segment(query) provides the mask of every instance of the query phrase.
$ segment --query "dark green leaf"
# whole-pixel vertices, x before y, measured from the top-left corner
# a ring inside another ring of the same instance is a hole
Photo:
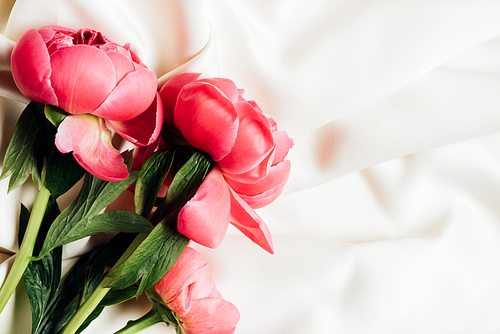
[[[73,268],[61,285],[58,291],[57,301],[49,321],[52,332],[48,332],[45,334],[59,333],[69,321],[79,305],[83,304],[88,297],[92,293],[103,278],[106,266],[112,265],[132,240],[128,234],[119,234],[112,239],[106,246],[97,248],[81,257],[77,264]],[[88,318],[84,326],[86,327],[92,320],[96,318],[105,305],[101,304],[96,312]],[[127,288],[123,293],[122,299],[127,298],[133,293],[132,297],[135,296],[135,291],[130,292]],[[115,300],[109,300],[110,303],[118,300],[118,296],[113,297],[110,290],[109,297]]]
[[[44,158],[43,153],[40,149],[39,130],[37,116],[38,103],[32,101],[27,106],[21,115],[15,127],[13,136],[8,146],[4,160],[4,163],[0,179],[3,179],[10,175],[8,190],[9,192],[23,184],[31,174],[37,188],[40,189],[41,181],[41,172]]]
[[[76,332],[76,334],[78,334],[80,333],[88,327],[92,321],[96,319],[102,312],[104,310],[104,306],[99,306],[95,307],[91,314],[89,315]]]
[[[75,159],[73,155],[68,153],[64,154],[55,149],[54,149],[48,159],[46,169],[46,178],[45,180],[47,189],[49,190],[53,198],[57,198],[66,192],[82,178],[85,172],[85,171]]]
[[[174,158],[175,150],[154,152],[145,162],[141,167],[139,176],[136,183],[134,198],[136,212],[140,215],[147,217],[152,209],[159,191],[165,179],[171,168]]]
[[[161,131],[161,135],[163,139],[168,145],[172,147],[185,146],[190,146],[179,131],[172,129],[169,128],[164,126]]]
[[[213,160],[198,152],[194,152],[190,158],[179,170],[174,176],[171,184],[168,189],[167,194],[163,202],[155,212],[151,220],[154,223],[161,220],[169,213],[181,208],[188,201],[192,198],[208,173],[213,164]]]
[[[209,158],[199,152],[195,152],[191,157],[175,175],[166,195],[166,202],[169,204],[176,203],[182,206],[190,199],[192,198],[208,173],[212,165],[213,161]]]
[[[174,264],[188,243],[189,239],[180,234],[177,230],[172,228],[162,222],[156,226],[136,249],[125,261],[114,268],[106,275],[114,280],[108,286],[114,289],[123,289],[133,284],[140,279],[142,279],[137,292],[137,297],[160,280]]]
[[[42,153],[44,158],[48,158],[51,154],[54,149],[57,150],[55,147],[55,137],[57,130],[48,120],[45,115],[44,111],[45,105],[38,102],[36,112],[36,118],[39,130],[38,138],[40,150]]]
[[[109,233],[118,232],[133,233],[148,232],[153,229],[153,225],[145,218],[140,216],[133,212],[118,210],[113,210],[93,217],[89,219],[85,218],[76,223],[71,230],[65,231],[65,235],[56,242],[52,247],[57,247],[85,237],[100,233]]]
[[[99,304],[99,305],[104,306],[109,306],[118,304],[129,300],[135,297],[136,297],[137,290],[137,286],[133,285],[131,286],[126,288],[122,290],[110,290]]]
[[[57,294],[57,289],[60,281],[62,260],[62,248],[58,247],[46,255],[43,259],[29,263],[23,277],[24,282],[30,303],[32,323],[32,334],[43,333],[47,324],[48,318],[54,307]]]
[[[131,172],[127,179],[119,182],[110,182],[101,180],[87,173],[85,179],[79,194],[73,203],[60,214],[49,229],[48,233],[39,256],[42,257],[57,245],[64,244],[63,240],[72,233],[73,228],[82,221],[90,220],[108,205],[115,200],[137,179],[138,172]],[[78,234],[74,233],[71,239],[72,241]]]
[[[48,253],[42,260],[29,263],[23,275],[23,279],[30,303],[32,324],[32,334],[45,333],[51,333],[46,329],[51,328],[50,317],[55,307],[58,293],[58,288],[61,276],[62,254],[62,249],[59,247]],[[49,201],[47,207],[39,234],[38,239],[43,238],[44,232],[60,211],[54,201]],[[22,205],[20,217],[20,225],[18,239],[22,239],[24,235],[29,219],[30,214],[26,208]],[[40,244],[38,241],[35,247],[35,251],[39,250]]]

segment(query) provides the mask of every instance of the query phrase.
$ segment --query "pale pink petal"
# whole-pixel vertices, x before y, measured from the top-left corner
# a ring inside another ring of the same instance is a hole
[[[250,206],[236,193],[229,187],[231,195],[231,214],[230,223],[240,230],[240,231],[254,242],[265,250],[273,254],[273,248],[271,234],[268,228],[264,222]]]
[[[168,308],[172,309],[170,310],[175,310],[175,313],[180,317],[181,317],[187,313],[190,309],[192,304],[192,298],[191,293],[190,286],[188,286],[179,291],[177,295],[171,302],[167,303]]]
[[[51,67],[50,58],[43,40],[41,36],[34,28],[24,33],[15,45],[11,55],[11,64],[12,74],[15,82],[20,91],[27,97],[32,100],[48,104],[57,105],[58,101],[54,91],[51,85]]]
[[[103,120],[91,115],[70,115],[65,118],[59,126],[54,143],[60,152],[67,153],[72,151],[75,158],[82,167],[95,176],[106,181],[119,181],[128,177],[127,167],[124,163],[124,160],[119,151],[114,148],[111,143],[111,132],[105,125]]]
[[[118,83],[129,73],[135,70],[134,66],[131,60],[124,55],[117,51],[111,51],[105,52],[112,62],[115,70],[116,82]]]
[[[107,119],[117,121],[122,121],[129,120],[141,114],[150,106],[156,95],[157,87],[157,78],[154,72],[146,68],[142,68],[134,72],[129,73],[124,79],[122,79],[106,99],[92,114]]]
[[[258,166],[270,153],[275,146],[273,134],[270,129],[268,120],[260,113],[255,111],[253,107],[245,102],[235,102],[234,104],[240,121],[236,140],[230,153],[221,160],[215,159],[223,171],[234,174],[238,174],[246,172]]]
[[[209,273],[208,269],[204,272],[200,276],[194,283],[190,285],[191,296],[193,299],[214,298],[223,298],[219,292],[216,287],[215,282]]]
[[[240,195],[242,199],[246,202],[253,208],[259,208],[269,204],[281,193],[288,179],[291,168],[291,164],[289,160],[285,160],[277,165],[271,167],[269,173],[262,181],[253,184],[249,183],[237,182],[226,177],[226,181],[232,189]]]
[[[234,333],[235,328],[239,320],[240,316],[239,312],[233,304],[223,299],[208,298],[193,301],[190,312],[182,317],[182,325],[185,334],[229,334]]]
[[[162,87],[159,92],[164,106],[165,114],[165,118],[167,126],[171,128],[175,128],[174,117],[174,111],[178,96],[181,90],[186,84],[191,83],[197,80],[201,74],[199,73],[182,73],[168,80]]]
[[[178,229],[180,233],[197,243],[210,248],[214,248],[220,245],[227,230],[229,220],[230,204],[230,199],[229,190],[225,181],[218,168],[214,166],[207,176],[194,196],[181,210],[178,216]]]
[[[163,123],[163,106],[158,93],[155,98],[147,110],[135,118],[125,121],[116,121],[106,120],[106,123],[122,137],[137,146],[147,146],[154,142],[160,134]]]
[[[83,45],[77,45],[61,49],[55,52],[51,56],[52,68],[53,72],[52,79],[52,85],[59,100],[59,106],[68,113],[75,114],[92,113],[108,96],[115,86],[115,73],[112,62],[104,53],[94,47]]]
[[[203,82],[208,83],[213,85],[223,92],[224,95],[233,102],[234,102],[238,101],[239,97],[238,90],[235,83],[231,80],[226,78],[207,78],[205,79],[201,79],[197,81],[199,82]]]
[[[207,152],[213,159],[217,161],[225,157],[231,150],[235,142],[239,123],[236,111],[231,101],[221,94],[217,88],[209,84],[196,82],[185,85],[180,94],[179,94],[174,114],[174,120],[176,125],[188,143],[194,147]]]
[[[273,133],[274,139],[276,143],[276,148],[274,157],[272,165],[274,166],[275,165],[285,160],[286,157],[289,151],[294,145],[294,141],[287,135],[286,131],[284,131],[280,130]]]
[[[172,302],[181,292],[185,288],[197,280],[203,273],[207,271],[208,264],[197,251],[187,246],[184,251],[183,251],[174,265],[160,281],[154,285],[155,290],[166,303]]]

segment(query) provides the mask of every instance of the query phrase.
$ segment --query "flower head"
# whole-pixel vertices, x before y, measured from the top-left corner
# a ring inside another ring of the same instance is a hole
[[[153,288],[162,299],[167,307],[177,314],[181,326],[186,334],[228,334],[233,333],[240,316],[238,311],[234,305],[223,299],[208,272],[208,265],[197,251],[187,246],[174,265],[167,273]]]
[[[131,50],[128,45],[123,46],[110,41],[99,32],[89,29],[74,30],[56,26],[47,26],[37,30],[32,29],[23,34],[14,47],[11,58],[12,73],[17,86],[24,95],[35,101],[59,107],[69,114],[60,125],[56,140],[56,146],[63,154],[72,151],[78,162],[91,173],[104,179],[114,181],[126,178],[128,173],[119,152],[112,147],[110,128],[135,145],[148,145],[158,137],[163,121],[163,110],[160,99],[156,98],[157,80],[155,73],[147,68]]]
[[[231,80],[222,78],[198,79],[200,74],[187,73],[171,78],[159,91],[164,104],[167,127],[179,132],[190,145],[209,154],[216,163],[193,198],[183,207],[178,216],[178,228],[181,233],[196,242],[208,247],[216,247],[221,243],[230,222],[253,241],[269,252],[273,252],[271,236],[267,226],[254,210],[267,205],[276,199],[283,190],[290,172],[290,162],[285,158],[294,141],[283,131],[278,130],[276,123],[270,116],[264,113],[254,101],[248,101],[243,98],[244,91],[237,88]]]

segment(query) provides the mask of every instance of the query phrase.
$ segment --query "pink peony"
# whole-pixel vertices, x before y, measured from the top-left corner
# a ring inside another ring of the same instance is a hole
[[[283,131],[279,131],[275,122],[270,116],[264,113],[254,101],[246,101],[243,97],[243,90],[239,90],[231,80],[221,78],[199,79],[199,74],[185,73],[171,79],[160,89],[160,95],[163,101],[167,126],[180,132],[186,141],[192,146],[208,153],[216,163],[195,195],[181,210],[178,217],[178,230],[192,240],[202,245],[213,248],[220,244],[230,222],[253,241],[269,252],[273,252],[271,236],[267,226],[254,210],[267,205],[276,199],[282,191],[290,173],[290,162],[285,158],[294,141]]]
[[[116,181],[128,177],[127,169],[119,152],[111,145],[111,132],[108,127],[114,130],[125,139],[136,145],[149,145],[158,137],[163,121],[163,109],[160,99],[156,98],[157,78],[154,72],[148,69],[130,49],[128,45],[122,46],[111,42],[99,32],[88,29],[76,31],[66,28],[54,26],[47,26],[38,30],[32,29],[23,34],[14,47],[11,58],[12,74],[17,86],[24,95],[35,101],[59,107],[69,114],[59,126],[55,144],[61,152],[67,153],[72,151],[77,161],[91,173],[105,180]]]
[[[155,290],[165,303],[167,307],[177,314],[181,326],[185,334],[228,334],[233,333],[240,316],[239,312],[234,305],[223,299],[208,272],[208,265],[197,251],[187,246],[175,264],[170,270],[154,287]]]

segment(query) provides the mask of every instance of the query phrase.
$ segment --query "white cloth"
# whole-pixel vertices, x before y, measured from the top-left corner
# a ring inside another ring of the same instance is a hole
[[[369,333],[500,333],[500,321],[496,313],[500,306],[500,134],[500,1],[477,0],[451,1],[443,0],[397,1],[339,0],[307,1],[195,0],[99,1],[1,0],[0,42],[1,146],[3,153],[24,103],[9,77],[8,57],[14,41],[26,30],[48,24],[97,29],[116,42],[129,44],[159,77],[187,70],[231,78],[297,141],[291,152],[292,173],[284,195],[259,212],[273,234],[276,255],[268,255],[232,228],[219,248],[213,251],[197,246],[211,266],[211,271],[221,294],[242,312],[236,334]],[[17,216],[20,200],[28,206],[33,199],[33,191],[28,186],[6,196],[6,180],[0,182],[2,225],[0,245],[6,260],[16,251]],[[111,333],[148,310],[148,302],[143,299],[107,309],[84,333]],[[25,294],[20,287],[0,318],[0,334],[29,333],[29,312]],[[163,325],[156,325],[143,333],[174,333]],[[82,250],[74,245],[67,247],[67,256],[80,254]],[[0,280],[8,269],[9,259],[0,265]]]

